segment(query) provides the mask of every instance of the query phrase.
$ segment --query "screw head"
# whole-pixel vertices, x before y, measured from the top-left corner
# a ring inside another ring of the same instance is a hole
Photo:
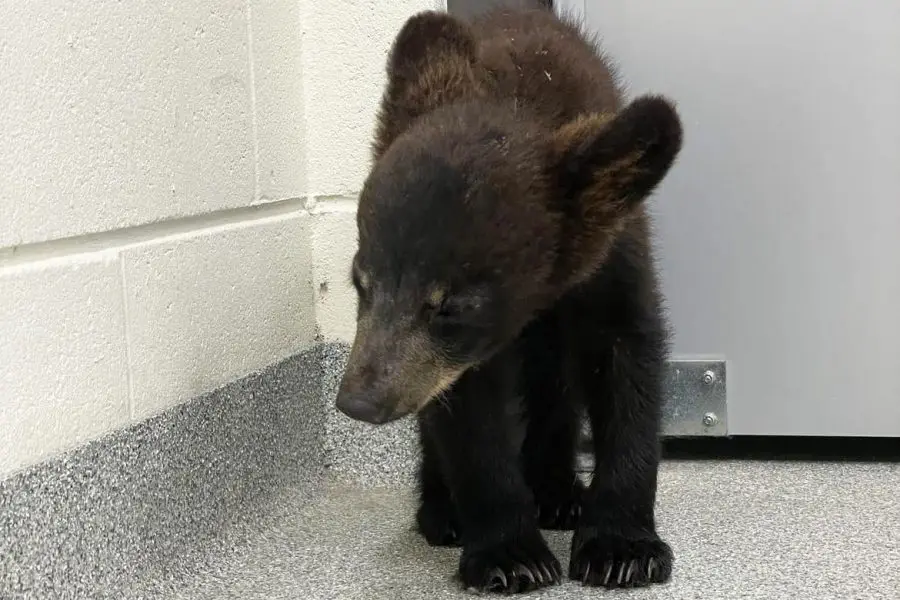
[[[708,412],[703,416],[702,421],[703,425],[707,427],[712,427],[718,423],[718,418],[716,414],[712,412]]]
[[[707,370],[702,377],[702,382],[706,385],[711,385],[716,381],[716,377],[715,373],[711,370]]]

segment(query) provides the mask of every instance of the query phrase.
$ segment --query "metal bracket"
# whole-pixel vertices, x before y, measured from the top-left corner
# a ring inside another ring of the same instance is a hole
[[[727,380],[726,361],[720,360],[687,359],[689,360],[673,360],[669,362],[664,385],[665,401],[662,420],[662,435],[669,437],[726,436],[728,431],[727,422]]]

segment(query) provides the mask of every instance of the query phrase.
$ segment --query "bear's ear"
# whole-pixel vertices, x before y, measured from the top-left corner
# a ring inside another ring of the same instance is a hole
[[[398,34],[389,53],[387,64],[387,84],[378,115],[378,126],[373,147],[375,159],[379,158],[395,138],[401,133],[419,116],[439,106],[471,94],[479,87],[475,77],[476,41],[467,25],[446,13],[434,11],[426,11],[409,18]]]
[[[562,278],[571,283],[586,279],[600,265],[615,236],[667,174],[682,146],[682,126],[674,105],[659,96],[641,96],[617,114],[598,114],[581,117],[555,131],[551,143],[551,180],[555,182],[563,204],[564,224],[560,241]]]

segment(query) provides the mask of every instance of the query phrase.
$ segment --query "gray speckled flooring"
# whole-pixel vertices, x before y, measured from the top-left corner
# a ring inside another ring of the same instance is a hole
[[[716,462],[668,462],[662,468],[659,495],[659,527],[677,553],[673,581],[667,586],[617,593],[586,589],[572,583],[526,596],[535,599],[626,597],[638,599],[758,599],[763,600],[900,599],[900,464]],[[304,509],[295,509],[290,493],[273,500],[278,518],[250,539],[250,543],[212,561],[213,570],[179,586],[169,597],[173,599],[311,599],[377,600],[462,598],[470,596],[458,590],[452,577],[459,553],[454,549],[430,549],[412,530],[412,495],[409,489],[364,489],[331,485],[323,501]],[[569,534],[552,532],[546,536],[562,562],[567,565]]]

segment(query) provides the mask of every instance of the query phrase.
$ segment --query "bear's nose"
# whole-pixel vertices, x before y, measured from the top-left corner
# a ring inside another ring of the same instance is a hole
[[[379,402],[369,394],[355,393],[339,393],[336,402],[336,406],[342,413],[351,418],[356,420],[374,424],[381,424],[395,419],[393,408],[389,403]]]

